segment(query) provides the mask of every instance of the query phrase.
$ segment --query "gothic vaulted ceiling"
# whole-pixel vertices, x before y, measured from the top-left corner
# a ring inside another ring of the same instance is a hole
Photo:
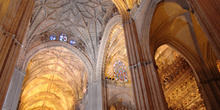
[[[62,47],[52,47],[42,51],[33,57],[30,61],[28,65],[22,89],[21,102],[19,106],[19,110],[39,109],[48,110],[65,110],[74,109],[78,102],[83,97],[86,92],[87,84],[87,71],[84,65],[81,60],[77,57],[69,50]]]
[[[99,41],[101,39],[102,33],[103,32],[108,19],[111,15],[109,9],[110,11],[114,7],[112,1],[110,0],[36,0],[36,1],[32,17],[30,23],[29,30],[27,34],[27,39],[25,47],[25,49],[26,53],[38,38],[39,40],[39,36],[45,33],[49,35],[53,33],[65,33],[70,37],[74,37],[84,44],[88,57],[91,61],[93,63],[95,63],[98,51]]]
[[[112,28],[110,33],[108,37],[107,43],[106,43],[107,45],[105,49],[106,54],[105,59],[105,68],[106,66],[105,72],[105,76],[114,78],[114,66],[115,62],[119,60],[126,65],[124,66],[127,67],[129,66],[128,62],[126,46],[125,41],[124,33],[123,28],[121,23],[118,23]],[[128,73],[128,79],[130,83],[130,73],[128,68],[126,68],[126,69]]]

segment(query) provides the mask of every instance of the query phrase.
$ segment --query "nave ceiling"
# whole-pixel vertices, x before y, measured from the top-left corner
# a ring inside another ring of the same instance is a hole
[[[19,110],[34,109],[45,109],[62,110],[75,109],[75,107],[84,96],[87,90],[87,86],[88,80],[87,70],[81,60],[76,56],[69,50],[65,48],[61,47],[51,47],[36,54],[30,61],[27,67],[26,74],[23,84],[21,97],[20,98]]]
[[[83,49],[80,50],[88,57],[92,64],[96,64],[97,54],[98,56],[99,45],[105,26],[108,21],[112,16],[112,11],[114,7],[112,0],[36,0],[35,6],[33,12],[26,36],[25,46],[22,51],[20,56],[24,56],[30,50],[40,44],[45,43],[45,40],[49,39],[50,35],[54,34],[58,38],[60,34],[67,34],[68,39],[72,39],[81,44]],[[20,57],[20,65],[22,65],[22,59],[25,59]]]

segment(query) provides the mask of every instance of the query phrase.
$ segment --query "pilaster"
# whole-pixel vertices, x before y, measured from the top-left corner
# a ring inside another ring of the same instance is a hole
[[[220,90],[219,87],[219,73],[216,65],[214,60],[214,64],[213,66],[212,59],[202,55],[202,50],[198,43],[199,39],[197,39],[195,32],[194,27],[193,25],[189,25],[189,27],[196,50],[199,57],[200,58],[198,58],[201,65],[198,65],[197,69],[198,69],[197,75],[199,79],[198,80],[198,85],[199,87],[206,105],[207,109],[211,110],[216,109],[220,109],[220,96],[218,92],[216,92]],[[192,21],[192,19],[190,13],[186,13],[186,18],[189,23],[193,24]],[[211,53],[207,53],[208,55],[213,52],[211,50],[211,48],[206,49]],[[215,57],[214,55],[210,55],[209,57]],[[205,59],[209,59],[210,60],[205,60]],[[200,37],[202,37],[201,35]]]
[[[18,69],[16,68],[15,67],[11,80],[7,93],[3,106],[3,109],[6,110],[16,110],[18,105],[20,95],[23,82],[23,81],[25,74],[26,73],[24,73]]]

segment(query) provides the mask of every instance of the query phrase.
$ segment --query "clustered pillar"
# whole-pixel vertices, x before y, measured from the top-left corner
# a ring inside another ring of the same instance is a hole
[[[215,52],[219,60],[220,58],[220,44],[219,46],[220,38],[220,27],[219,12],[219,8],[220,4],[219,0],[209,0],[211,1],[205,0],[189,0],[189,2],[193,9],[196,17],[205,33],[212,47]]]
[[[159,77],[153,63],[154,61],[153,59],[145,58],[142,54],[140,45],[135,25],[135,22],[131,19],[126,22],[124,22],[124,28],[127,50],[129,62],[129,66],[131,74],[132,81],[136,105],[136,109],[139,110],[164,110],[168,109],[164,96],[160,82]]]
[[[0,33],[0,61],[1,59],[0,66],[0,108],[2,108],[9,84],[10,83],[13,72],[16,65],[16,61],[17,61],[20,50],[22,46],[22,43],[26,29],[27,29],[27,25],[31,16],[35,1],[33,0],[10,0],[10,2],[6,10],[6,12],[3,16],[0,22],[1,22]],[[8,0],[7,1],[3,1],[3,6],[5,2],[9,2]]]

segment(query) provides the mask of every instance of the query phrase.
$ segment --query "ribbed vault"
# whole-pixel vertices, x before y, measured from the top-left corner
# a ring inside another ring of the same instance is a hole
[[[26,74],[23,85],[19,108],[21,110],[33,109],[54,110],[64,110],[75,109],[75,106],[78,102],[83,96],[86,91],[87,85],[87,71],[82,61],[69,50],[62,47],[51,47],[36,54],[30,61],[27,67]]]
[[[109,17],[112,17],[111,13],[113,8],[114,8],[113,4],[111,0],[36,0],[36,1],[32,17],[29,25],[29,30],[27,34],[27,39],[25,47],[22,53],[29,51],[34,46],[39,44],[33,44],[43,35],[59,34],[63,33],[67,34],[68,38],[73,37],[76,41],[80,41],[83,45],[88,56],[87,56],[92,63],[95,63],[97,55],[98,50],[99,40],[101,39],[102,33]]]
[[[125,41],[124,33],[123,28],[121,23],[119,23],[113,27],[110,34],[109,34],[106,48],[105,49],[106,54],[105,59],[105,76],[113,78],[114,77],[114,73],[113,69],[114,67],[114,63],[119,60],[123,62],[127,68],[128,66],[128,62],[126,46]],[[128,68],[126,69],[128,73],[128,78],[129,82],[131,81],[130,78],[130,73]]]

